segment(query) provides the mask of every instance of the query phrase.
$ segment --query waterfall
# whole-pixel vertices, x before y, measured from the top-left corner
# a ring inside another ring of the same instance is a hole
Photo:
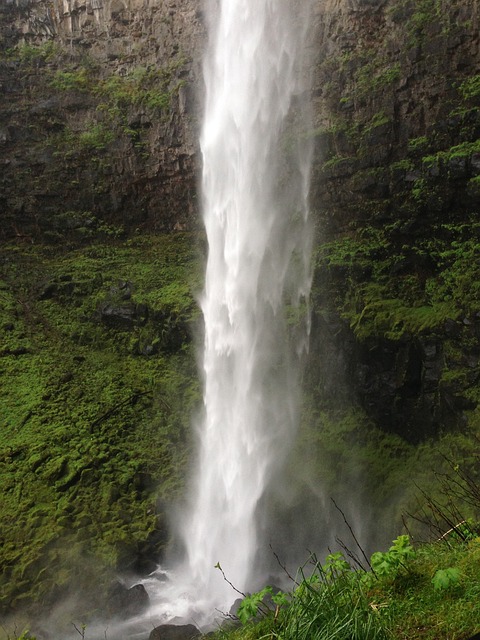
[[[194,607],[197,623],[203,613],[212,616],[216,607],[226,612],[237,596],[215,565],[219,564],[228,580],[240,591],[246,590],[255,578],[256,557],[262,542],[258,522],[259,502],[286,458],[296,428],[299,363],[307,341],[311,234],[307,204],[311,147],[300,131],[308,129],[302,60],[308,14],[306,1],[276,0],[213,0],[211,7],[210,37],[204,65],[205,111],[201,142],[203,162],[203,208],[208,247],[205,288],[201,301],[205,328],[203,359],[204,413],[199,421],[197,465],[191,485],[189,505],[179,527],[185,550],[184,564],[171,576],[178,589],[169,611],[181,616]],[[179,601],[183,600],[186,608],[182,612]]]

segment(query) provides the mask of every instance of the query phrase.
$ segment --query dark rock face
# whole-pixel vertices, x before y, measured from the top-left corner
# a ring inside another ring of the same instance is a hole
[[[200,61],[196,51],[203,36],[203,25],[192,0],[156,2],[150,8],[135,0],[125,3],[84,1],[63,3],[29,0],[22,4],[6,3],[0,9],[0,83],[4,96],[0,109],[1,199],[2,234],[6,237],[30,238],[42,234],[53,241],[89,239],[101,226],[106,233],[139,228],[166,230],[191,228],[197,225],[196,162],[198,132],[196,99]]]
[[[145,611],[149,604],[149,596],[143,585],[138,584],[128,588],[119,582],[114,584],[110,592],[108,604],[109,612],[111,615],[120,617],[124,619],[138,615]]]
[[[332,0],[315,4],[314,48],[318,65],[314,78],[315,127],[312,133],[317,143],[313,170],[312,201],[320,244],[325,243],[325,252],[316,265],[313,291],[312,362],[310,374],[321,404],[341,406],[345,401],[359,403],[377,426],[416,442],[447,429],[465,426],[465,412],[475,407],[477,365],[468,366],[468,356],[479,354],[480,344],[473,327],[472,313],[479,305],[476,293],[457,294],[462,280],[476,281],[480,275],[462,249],[476,241],[479,116],[477,83],[480,72],[480,43],[478,23],[467,0],[456,0],[439,13],[432,1],[369,2]],[[453,287],[446,292],[444,282],[451,281]]]
[[[155,628],[149,635],[149,640],[191,640],[195,638],[200,637],[201,633],[195,626],[190,624],[186,625],[174,625],[166,624]]]

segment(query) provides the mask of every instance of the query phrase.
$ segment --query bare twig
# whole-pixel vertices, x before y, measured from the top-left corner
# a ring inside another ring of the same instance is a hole
[[[336,536],[335,539],[336,541],[345,553],[361,570],[366,572],[369,570],[370,562],[366,568],[363,564],[356,553],[351,550],[340,538]],[[376,575],[373,569],[372,568],[372,572]]]
[[[149,391],[142,392],[136,392],[130,396],[130,397],[111,408],[92,422],[90,428],[92,429],[111,416],[123,407],[129,404],[134,405],[140,397],[147,395],[152,393]]]
[[[274,550],[271,544],[269,544],[269,546],[278,564],[285,573],[290,580],[298,587],[300,583],[291,575],[286,567],[281,561],[278,555]]]
[[[74,622],[72,622],[72,624],[74,628],[80,636],[81,636],[82,640],[84,640],[85,636],[85,632],[86,626],[84,625],[82,625],[81,630],[79,629],[78,628]]]
[[[371,570],[371,566],[368,558],[363,548],[360,544],[355,535],[355,534],[344,513],[337,504],[333,498],[331,499],[335,507],[341,514],[345,523],[348,528],[353,539],[361,553],[367,565]]]
[[[219,562],[218,561],[214,568],[216,568],[220,570],[222,574],[225,581],[231,586],[233,590],[244,598],[247,597],[246,594],[238,590],[227,578]]]

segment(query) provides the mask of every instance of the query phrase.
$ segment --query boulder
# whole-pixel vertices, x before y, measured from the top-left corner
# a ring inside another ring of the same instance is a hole
[[[149,606],[149,597],[144,585],[137,584],[129,588],[117,581],[111,588],[109,598],[109,611],[111,615],[120,617],[124,619],[140,614]]]
[[[189,624],[185,625],[180,625],[164,624],[166,625],[161,625],[153,629],[149,636],[149,640],[189,640],[200,637],[201,635],[200,631],[193,625]]]

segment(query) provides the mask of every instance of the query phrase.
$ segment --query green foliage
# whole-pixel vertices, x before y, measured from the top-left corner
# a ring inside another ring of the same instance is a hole
[[[8,635],[7,633],[6,640],[36,640],[36,637],[30,633],[29,629],[24,629],[19,636],[16,630],[15,630],[12,637],[9,633]]]
[[[344,294],[341,311],[358,337],[363,339],[371,335],[383,335],[391,339],[398,339],[406,333],[417,334],[441,327],[447,318],[456,319],[461,314],[473,313],[480,300],[480,290],[477,285],[480,275],[477,257],[480,250],[480,241],[478,237],[478,223],[473,222],[467,225],[454,225],[445,223],[434,225],[432,237],[425,240],[421,239],[399,247],[394,245],[390,239],[390,234],[395,231],[394,226],[381,229],[367,227],[357,234],[352,234],[321,246],[317,255],[317,266],[327,269],[333,279],[337,269],[344,275],[347,269],[347,279],[343,278]],[[435,275],[422,279],[414,273],[402,273],[394,278],[390,275],[405,259],[407,255],[412,262],[412,256],[420,262],[428,259],[435,268]],[[418,189],[422,192],[426,189],[423,184]]]
[[[377,563],[378,567],[385,565],[385,571],[374,574],[343,567],[342,554],[331,554],[322,566],[313,558],[309,573],[305,576],[306,566],[300,570],[300,580],[279,610],[272,611],[257,624],[251,622],[262,605],[262,601],[270,592],[268,587],[252,596],[248,618],[251,624],[238,631],[224,630],[214,635],[230,640],[243,639],[280,638],[284,640],[327,640],[334,638],[349,640],[408,638],[412,640],[447,640],[458,635],[460,628],[463,636],[468,637],[478,630],[478,597],[480,593],[477,576],[480,547],[478,539],[467,544],[458,542],[449,546],[438,542],[413,549],[407,536],[399,536],[387,552],[373,554],[372,558],[380,554],[382,561]],[[326,575],[323,567],[333,565],[342,562],[342,569],[334,574]]]
[[[408,143],[408,147],[409,151],[411,151],[415,152],[419,150],[423,150],[428,146],[429,142],[427,137],[425,136],[422,136],[418,137],[409,139]]]
[[[60,55],[61,49],[53,40],[49,40],[39,45],[22,44],[14,48],[6,49],[6,57],[10,59],[17,59],[23,64],[29,66],[39,62],[48,62]]]
[[[237,616],[242,623],[242,624],[246,624],[260,613],[264,614],[268,609],[264,602],[266,595],[270,596],[273,602],[278,605],[286,602],[286,593],[274,594],[272,587],[267,586],[260,591],[248,595],[242,599],[237,612]]]
[[[385,639],[391,637],[382,617],[370,605],[369,596],[362,586],[362,573],[341,571],[334,579],[327,579],[321,567],[315,566],[312,575],[303,578],[300,584],[292,593],[291,602],[279,619],[279,636],[286,640],[326,640],[332,638],[338,638],[344,640],[356,639],[371,640]]]
[[[337,578],[347,572],[351,570],[349,563],[345,559],[344,555],[340,552],[336,552],[328,555],[325,560],[325,562],[322,567],[322,571],[326,579],[329,580]]]
[[[95,93],[107,101],[106,110],[112,112],[113,108],[122,109],[131,105],[143,105],[152,110],[163,110],[168,109],[172,97],[182,85],[182,81],[174,81],[175,73],[185,62],[184,58],[180,57],[163,69],[138,67],[125,76],[113,75],[97,85]]]
[[[113,131],[108,130],[102,123],[96,123],[89,130],[81,132],[78,136],[78,143],[80,147],[86,150],[92,149],[97,150],[104,149],[107,145],[113,141],[115,136]]]
[[[474,141],[467,141],[453,146],[446,150],[437,151],[435,154],[431,154],[423,157],[422,162],[426,165],[432,165],[440,163],[448,164],[451,159],[460,158],[468,158],[475,154],[480,152],[480,140],[476,140]],[[423,180],[425,187],[427,181]]]
[[[54,155],[67,159],[77,154],[96,154],[104,151],[107,147],[115,138],[115,130],[101,122],[97,122],[90,125],[88,129],[84,130],[76,130],[67,126],[61,133],[54,135],[50,140],[51,145],[56,149]],[[92,155],[89,161],[93,161],[96,155]]]
[[[480,75],[475,75],[464,80],[460,85],[459,89],[462,96],[465,100],[478,97],[480,94]]]
[[[363,98],[371,94],[385,91],[388,87],[396,82],[401,76],[401,68],[400,63],[391,64],[385,60],[379,57],[377,52],[373,51],[370,52],[362,50],[362,54],[365,58],[365,62],[358,70],[355,77],[355,93],[358,98]]]
[[[52,87],[61,91],[76,91],[85,92],[89,89],[90,81],[87,69],[81,67],[80,69],[71,71],[57,70],[51,83]]]
[[[2,390],[0,453],[0,508],[2,515],[2,544],[0,552],[0,609],[4,612],[34,601],[47,608],[58,589],[67,590],[72,585],[88,594],[91,581],[98,585],[98,598],[118,567],[132,566],[147,552],[157,556],[165,543],[164,517],[157,500],[171,499],[181,489],[188,452],[188,434],[191,419],[201,401],[191,337],[198,313],[194,298],[200,282],[199,259],[190,235],[174,234],[163,237],[139,237],[126,244],[96,244],[64,253],[39,247],[3,247],[0,277],[0,325],[8,327],[0,351]],[[107,325],[98,313],[106,305],[148,308],[147,314],[139,314],[129,328]],[[124,282],[129,282],[129,294],[125,294]]]
[[[444,591],[458,584],[460,575],[460,571],[458,568],[450,567],[446,569],[438,569],[435,574],[431,581],[434,587],[435,591],[440,592]]]
[[[393,171],[396,170],[409,171],[413,170],[414,166],[413,162],[411,160],[407,159],[403,159],[401,160],[391,164],[389,168]]]
[[[425,202],[428,195],[428,188],[427,181],[423,178],[419,178],[414,181],[414,185],[411,192],[413,199],[418,203]]]
[[[378,576],[383,576],[395,578],[400,570],[407,568],[407,561],[414,557],[415,552],[410,543],[409,536],[402,535],[397,537],[387,552],[377,552],[372,555],[370,561],[372,569]]]
[[[102,158],[103,153],[113,140],[121,136],[128,136],[136,152],[145,152],[145,140],[141,131],[131,125],[131,109],[141,106],[157,115],[168,113],[172,99],[185,81],[178,79],[178,73],[185,63],[185,59],[180,56],[163,68],[138,67],[125,75],[110,74],[105,77],[99,77],[98,69],[87,59],[73,67],[69,66],[53,71],[50,83],[51,87],[62,94],[79,92],[87,94],[96,105],[96,113],[86,127],[79,128],[76,122],[66,126],[62,131],[52,134],[49,139],[50,145],[54,147],[56,155],[66,159],[78,154],[91,153],[91,162]]]
[[[322,165],[322,171],[329,171],[337,168],[344,163],[349,163],[355,158],[343,156],[335,155],[332,157]]]

